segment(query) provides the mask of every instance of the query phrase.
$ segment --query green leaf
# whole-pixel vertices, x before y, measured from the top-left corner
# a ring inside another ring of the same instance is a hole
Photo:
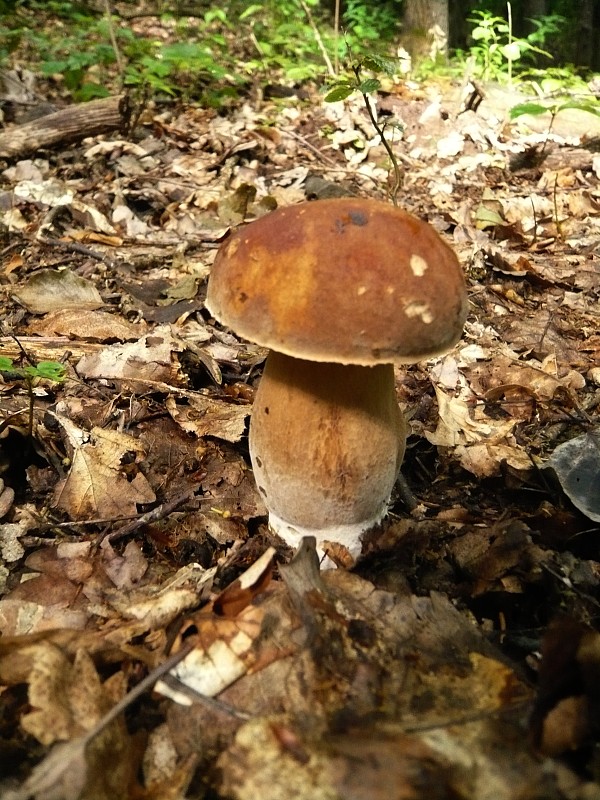
[[[13,360],[5,356],[0,356],[0,371],[10,371],[14,369]]]
[[[216,8],[218,9],[212,9],[206,12],[204,16],[204,22],[208,24],[212,23],[215,19],[219,21],[223,24],[227,24],[227,17],[226,12],[222,9]]]
[[[556,110],[556,113],[564,110],[571,109],[579,110],[599,116],[600,116],[600,104],[588,101],[571,100],[559,105]]]
[[[395,60],[375,54],[368,54],[362,61],[362,65],[365,69],[369,69],[378,72],[383,72],[389,76],[391,76],[395,74],[397,70],[397,63]]]
[[[65,376],[65,369],[63,365],[55,361],[41,361],[34,367],[30,366],[25,368],[24,372],[33,377],[37,377],[58,382],[63,381]]]
[[[521,55],[521,44],[517,42],[510,42],[512,43],[502,46],[500,49],[501,52],[507,60],[516,61],[520,59]]]
[[[354,87],[349,85],[341,84],[336,86],[325,96],[324,101],[329,103],[341,101],[346,99],[354,92],[356,87]]]
[[[487,29],[481,27],[477,27],[472,30],[470,35],[472,39],[477,40],[487,39],[489,37],[489,33]]]
[[[65,60],[61,61],[48,61],[40,63],[40,69],[42,74],[46,75],[59,74],[65,71],[69,67],[69,62]]]
[[[173,65],[170,63],[160,61],[150,56],[145,56],[140,62],[140,67],[145,71],[150,73],[159,78],[162,78],[169,75],[173,70]]]
[[[263,6],[260,4],[252,4],[242,12],[239,17],[239,20],[242,21],[255,14],[263,10]]]
[[[95,83],[88,82],[84,82],[76,89],[75,93],[78,101],[83,102],[98,98],[104,98],[110,96],[110,91],[105,87]]]
[[[362,82],[361,83],[358,88],[360,92],[364,94],[368,94],[378,90],[381,85],[380,80],[372,78],[374,79],[368,79]]]
[[[511,119],[514,119],[520,116],[527,115],[537,116],[548,112],[550,109],[542,105],[535,103],[522,103],[524,104],[519,104],[511,108],[509,112]]]

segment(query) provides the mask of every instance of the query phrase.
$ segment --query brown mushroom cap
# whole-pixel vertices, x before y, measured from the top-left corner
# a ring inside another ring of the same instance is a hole
[[[456,256],[428,224],[388,204],[356,197],[316,201],[279,209],[235,233],[219,251],[211,272],[206,306],[213,316],[244,338],[284,354],[313,361],[365,365],[395,362],[414,362],[446,351],[460,338],[466,314],[465,280]]]

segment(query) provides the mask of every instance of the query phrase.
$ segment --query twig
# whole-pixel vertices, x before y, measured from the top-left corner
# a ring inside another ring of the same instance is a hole
[[[336,73],[330,59],[309,8],[303,0],[299,0],[300,3],[307,17],[309,23],[312,29],[318,46],[322,54],[330,76],[335,77]]]
[[[193,498],[199,487],[189,489],[172,499],[160,505],[154,509],[124,525],[107,535],[102,535],[98,543],[106,538],[111,542],[121,539],[129,535],[148,523],[155,522],[164,518],[174,511],[177,508],[192,498]]]
[[[324,154],[317,148],[300,135],[291,130],[281,129],[282,133],[291,137],[298,141],[324,161],[335,167],[337,166],[337,162],[335,160]]]
[[[250,714],[239,710],[227,703],[217,698],[202,694],[190,686],[184,683],[170,674],[165,674],[161,681],[175,692],[184,695],[194,703],[203,705],[214,711],[219,711],[238,719],[247,721],[253,717]]]
[[[335,0],[334,21],[334,61],[335,75],[337,76],[339,72],[339,51],[338,53],[339,44],[340,11],[341,0]]]
[[[517,712],[521,712],[530,709],[530,701],[526,700],[518,700],[502,708],[477,711],[469,714],[423,723],[418,723],[400,726],[402,731],[409,734],[418,733],[447,728],[461,725],[465,725],[494,718],[502,717]]]
[[[111,268],[115,266],[114,262],[101,253],[77,242],[63,241],[49,237],[43,236],[38,236],[37,241],[43,244],[61,249],[68,252],[74,252],[83,255],[100,262]]]
[[[123,84],[123,61],[117,41],[114,29],[111,6],[110,5],[110,0],[104,0],[104,6],[109,36],[115,56],[116,65],[120,75],[121,85]]]

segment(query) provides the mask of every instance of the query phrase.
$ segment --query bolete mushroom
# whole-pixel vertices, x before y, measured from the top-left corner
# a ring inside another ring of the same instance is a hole
[[[465,281],[456,256],[430,225],[384,202],[352,198],[315,201],[280,209],[236,232],[220,249],[210,274],[206,306],[212,315],[239,335],[270,349],[254,403],[249,433],[250,454],[256,482],[268,510],[270,527],[293,547],[306,535],[315,535],[318,545],[328,541],[343,544],[354,558],[361,553],[361,536],[384,518],[405,450],[406,427],[396,399],[393,363],[411,363],[445,352],[460,338],[466,314]]]

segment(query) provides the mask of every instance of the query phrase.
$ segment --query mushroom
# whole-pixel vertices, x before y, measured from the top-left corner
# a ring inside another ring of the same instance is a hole
[[[430,225],[386,203],[355,197],[308,202],[278,210],[237,231],[219,250],[209,278],[206,307],[215,318],[241,336],[270,349],[254,402],[249,435],[250,454],[257,486],[268,509],[270,528],[293,547],[306,535],[314,535],[322,552],[331,541],[345,546],[354,560],[361,552],[361,536],[384,518],[405,450],[406,428],[396,397],[393,363],[412,363],[447,351],[460,338],[466,314],[465,280],[456,256]]]

